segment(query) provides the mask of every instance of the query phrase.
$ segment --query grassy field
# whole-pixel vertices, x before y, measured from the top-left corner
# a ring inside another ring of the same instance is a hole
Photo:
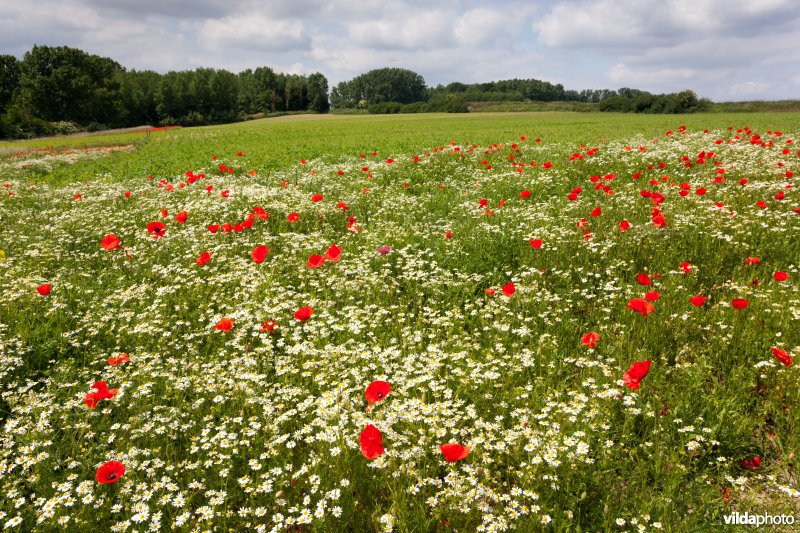
[[[208,128],[0,144],[0,291],[0,421],[0,525],[16,530],[361,531],[718,531],[731,512],[800,516],[798,373],[790,358],[800,356],[800,204],[794,184],[800,165],[800,113],[667,116],[561,113],[285,117]]]

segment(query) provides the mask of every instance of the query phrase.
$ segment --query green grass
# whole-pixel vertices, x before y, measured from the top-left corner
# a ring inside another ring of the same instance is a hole
[[[0,452],[0,525],[23,530],[83,529],[251,530],[381,531],[474,531],[513,526],[522,531],[716,531],[732,511],[799,515],[797,367],[780,365],[770,348],[800,356],[800,255],[797,250],[798,196],[788,172],[798,173],[797,114],[653,116],[568,113],[469,114],[471,115],[299,116],[132,136],[91,137],[3,144],[4,153],[54,147],[0,160],[0,285],[0,354],[2,445]],[[358,438],[367,423],[379,427],[385,451],[373,461],[362,456]],[[83,398],[98,379],[121,392],[90,411]],[[98,466],[114,458],[127,468],[118,482],[104,486],[94,481]],[[652,360],[650,372],[634,392],[621,381],[633,362]],[[473,448],[466,460],[447,464],[437,446],[453,440]],[[363,390],[379,378],[393,386],[388,398],[368,409]],[[240,231],[210,233],[208,225],[245,222],[258,205],[270,213]],[[311,254],[323,254],[334,243],[343,247],[340,261],[309,269]],[[641,190],[661,192],[667,228],[653,227],[653,203]],[[655,289],[654,312],[644,317],[626,305]],[[153,239],[145,229],[151,221],[164,221],[166,236]],[[263,264],[253,263],[250,253],[259,244],[271,249]],[[124,249],[103,250],[99,243],[112,232]],[[302,306],[313,306],[313,317],[301,324],[293,315]],[[588,331],[601,336],[592,350],[580,342]],[[112,367],[105,361],[124,351],[132,360]],[[235,322],[227,334],[214,329],[223,316]],[[763,463],[753,471],[739,463],[756,455]],[[751,301],[743,311],[730,307],[734,297]],[[701,308],[688,303],[695,294],[710,298]],[[648,272],[654,285],[645,288],[635,279]],[[204,267],[195,262],[204,250],[213,256]],[[272,334],[261,329],[268,319],[279,324]],[[43,282],[53,289],[46,297],[36,292]],[[583,189],[576,202],[566,198],[577,186]],[[517,291],[508,298],[501,289],[510,282]],[[173,218],[180,210],[189,214],[184,225]],[[186,171],[206,176],[189,184]],[[751,144],[755,133],[770,146]],[[97,148],[133,145],[115,152]]]

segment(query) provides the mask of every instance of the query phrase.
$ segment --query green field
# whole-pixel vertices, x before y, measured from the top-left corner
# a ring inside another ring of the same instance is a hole
[[[795,181],[800,170],[800,113],[663,115],[555,113],[468,114],[464,115],[293,116],[204,128],[0,143],[0,371],[1,381],[0,524],[10,530],[213,531],[719,531],[730,512],[800,516],[798,373],[790,358],[800,356],[800,202]],[[375,380],[390,383],[392,392],[369,404],[365,390]],[[460,460],[448,461],[439,446],[450,442],[471,448]],[[109,460],[121,463],[126,471],[108,476]],[[368,439],[371,424],[383,440]],[[650,373],[635,375],[646,360]]]

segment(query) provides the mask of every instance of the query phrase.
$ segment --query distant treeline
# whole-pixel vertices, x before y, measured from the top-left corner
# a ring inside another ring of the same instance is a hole
[[[205,68],[161,74],[151,71],[128,71],[115,61],[68,47],[34,46],[21,61],[10,55],[0,55],[0,136],[16,138],[68,133],[85,129],[93,130],[142,125],[195,125],[235,121],[252,114],[303,111],[326,112],[329,107],[327,78],[318,72],[307,76],[277,73],[267,66],[234,74],[228,71]]]
[[[521,80],[517,79],[468,84],[457,82],[428,88],[420,75],[408,70],[397,68],[383,68],[369,71],[348,81],[339,83],[331,93],[331,106],[342,109],[363,108],[372,113],[414,113],[440,111],[455,113],[471,111],[475,102],[575,102],[596,104],[596,110],[641,113],[691,113],[707,110],[711,101],[698,99],[693,91],[688,90],[670,94],[652,94],[646,91],[624,87],[618,90],[605,89],[565,90],[563,85],[534,79]]]
[[[534,79],[516,79],[470,84],[458,82],[427,88],[421,75],[408,70],[397,68],[383,68],[370,71],[346,82],[341,82],[333,88],[331,95],[331,106],[340,109],[365,108],[371,113],[408,113],[442,111],[449,112],[469,112],[473,102],[573,102],[597,104],[595,109],[602,111],[649,113],[690,113],[709,109],[710,101],[698,99],[695,93],[689,90],[671,94],[655,95],[645,91],[629,88],[574,91],[565,89],[562,85]]]
[[[151,71],[127,70],[114,60],[67,47],[35,46],[20,60],[10,55],[0,55],[0,137],[16,138],[143,125],[197,125],[235,121],[254,115],[290,112],[326,112],[332,107],[339,110],[360,109],[375,113],[468,112],[481,103],[491,102],[500,103],[559,102],[600,111],[648,113],[687,113],[709,110],[711,101],[699,99],[691,89],[672,94],[655,95],[638,89],[565,90],[562,85],[534,79],[516,79],[469,84],[457,82],[428,88],[422,75],[403,68],[383,68],[372,70],[336,85],[328,96],[328,81],[322,73],[303,75],[277,73],[267,66],[237,73],[207,68],[161,74]]]

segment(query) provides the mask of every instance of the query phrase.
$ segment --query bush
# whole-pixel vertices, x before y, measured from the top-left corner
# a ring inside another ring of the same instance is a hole
[[[395,114],[400,113],[403,108],[403,104],[396,102],[383,102],[379,103],[373,104],[368,107],[369,113],[374,114]]]

